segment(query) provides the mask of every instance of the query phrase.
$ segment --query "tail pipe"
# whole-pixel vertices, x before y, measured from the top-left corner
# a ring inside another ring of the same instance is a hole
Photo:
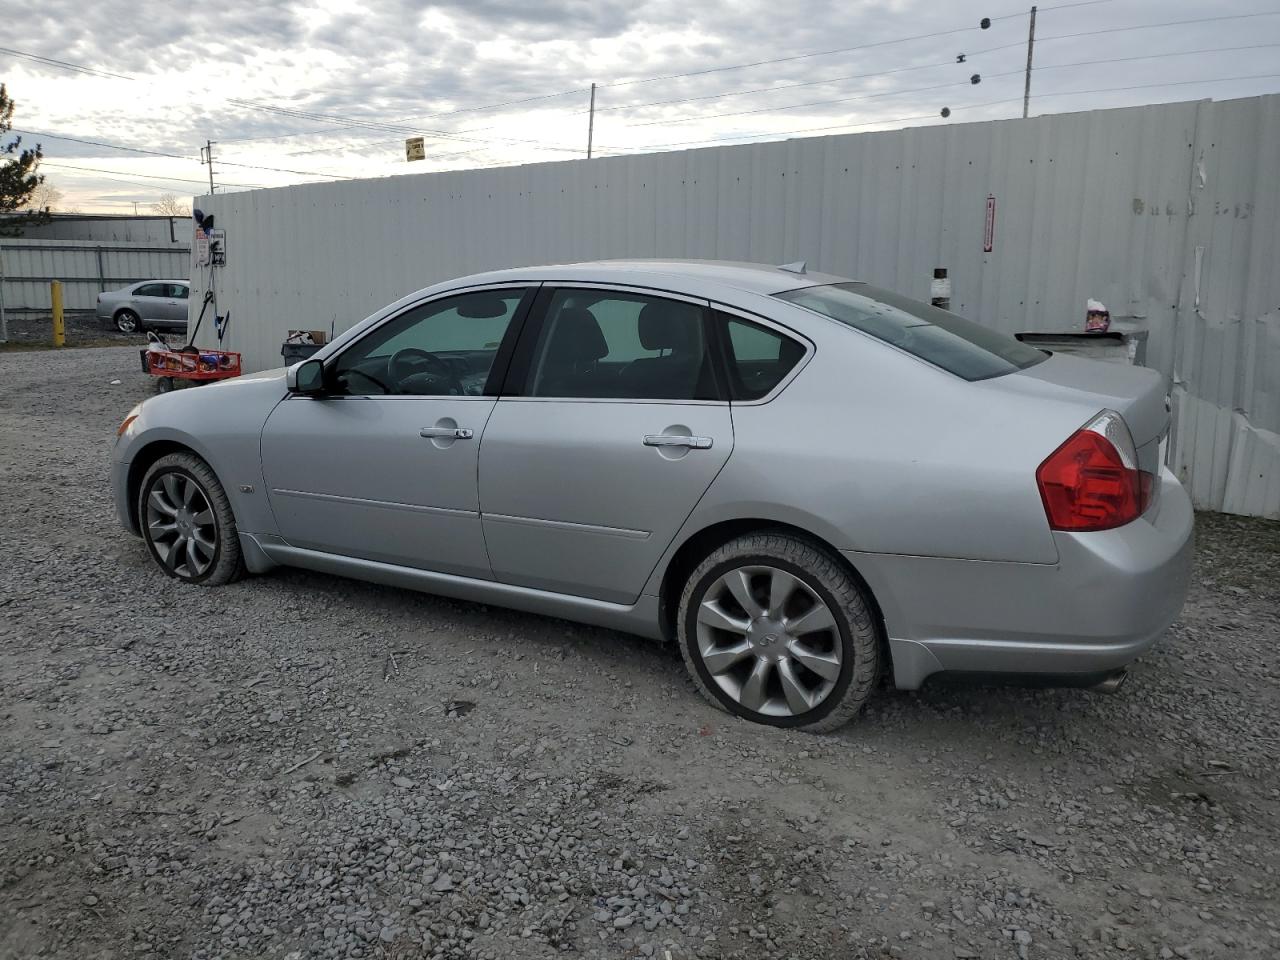
[[[1128,669],[1121,669],[1109,675],[1100,682],[1089,688],[1094,692],[1106,694],[1114,694],[1118,692],[1127,680],[1128,674]]]

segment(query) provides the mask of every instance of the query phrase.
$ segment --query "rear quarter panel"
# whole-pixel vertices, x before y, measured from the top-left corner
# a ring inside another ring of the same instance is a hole
[[[778,396],[762,404],[733,404],[735,448],[731,458],[686,523],[671,551],[702,528],[728,519],[757,518],[793,524],[821,537],[837,549],[874,553],[1052,564],[1059,558],[1034,478],[1036,467],[1090,416],[1080,403],[1060,398],[1009,398],[959,378],[830,320],[791,316],[792,306],[780,304],[767,315],[807,333],[817,349],[806,367]],[[658,573],[645,591],[656,589]]]

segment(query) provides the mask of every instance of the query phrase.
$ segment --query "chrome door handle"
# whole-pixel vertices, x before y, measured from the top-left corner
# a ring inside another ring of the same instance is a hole
[[[431,439],[443,438],[448,439],[472,439],[474,435],[473,430],[468,428],[429,427],[420,429],[420,437]]]
[[[647,446],[660,447],[684,447],[692,449],[710,449],[713,445],[713,438],[706,437],[673,435],[662,434],[658,435],[644,435],[643,444]]]

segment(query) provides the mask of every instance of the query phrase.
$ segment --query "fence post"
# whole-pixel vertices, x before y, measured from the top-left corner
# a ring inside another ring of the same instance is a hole
[[[3,250],[0,248],[0,343],[8,343],[8,332],[7,319],[5,310],[4,291],[5,280],[3,260]]]
[[[50,283],[52,314],[53,342],[54,347],[61,347],[65,345],[65,332],[63,308],[62,285],[60,281],[54,280]]]

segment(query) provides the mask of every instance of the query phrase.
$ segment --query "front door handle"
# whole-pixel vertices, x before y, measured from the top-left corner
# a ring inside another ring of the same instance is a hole
[[[647,446],[660,447],[683,447],[693,449],[710,449],[713,445],[713,438],[707,437],[660,434],[658,435],[644,435],[643,444]]]
[[[429,427],[420,429],[420,437],[430,439],[448,439],[461,440],[472,439],[474,435],[473,430],[469,428],[439,427]]]

